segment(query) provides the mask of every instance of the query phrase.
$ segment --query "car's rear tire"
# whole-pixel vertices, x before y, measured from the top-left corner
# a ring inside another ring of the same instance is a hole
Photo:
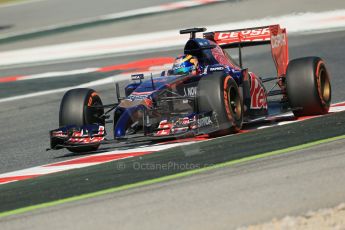
[[[83,126],[89,124],[98,124],[105,125],[105,119],[100,117],[104,112],[104,108],[95,108],[90,106],[103,106],[101,99],[97,93],[93,89],[85,88],[76,88],[78,89],[73,89],[66,92],[63,97],[60,105],[59,120],[59,126],[61,127],[69,125]],[[85,152],[94,151],[98,149],[99,145],[90,146],[72,147],[67,149],[72,152]]]
[[[241,129],[243,121],[243,101],[240,95],[238,86],[234,79],[230,76],[226,76],[221,72],[217,72],[205,77],[204,77],[199,81],[198,88],[198,108],[199,112],[213,111],[213,113],[216,117],[216,120],[219,126],[219,130],[210,134],[212,136],[217,136],[237,132]]]
[[[291,60],[287,68],[286,79],[286,87],[288,100],[293,112],[296,117],[305,116],[326,114],[329,110],[331,101],[331,91],[330,76],[322,59],[318,57],[306,57],[302,58]]]

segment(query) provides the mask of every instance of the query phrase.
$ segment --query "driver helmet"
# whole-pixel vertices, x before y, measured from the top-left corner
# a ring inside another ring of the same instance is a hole
[[[171,72],[171,74],[176,75],[182,75],[193,74],[197,74],[198,70],[198,62],[197,58],[191,55],[183,55],[178,57],[177,57],[174,62]]]

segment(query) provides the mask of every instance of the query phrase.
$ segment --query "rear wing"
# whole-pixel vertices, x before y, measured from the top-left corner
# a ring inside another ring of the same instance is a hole
[[[225,48],[239,48],[240,64],[242,66],[242,61],[241,48],[243,47],[270,44],[271,46],[272,57],[276,67],[277,71],[278,77],[285,76],[287,66],[289,61],[288,52],[288,40],[285,27],[281,29],[279,25],[269,25],[271,26],[258,27],[241,29],[237,30],[219,31],[204,33],[204,38],[215,41],[220,47]]]

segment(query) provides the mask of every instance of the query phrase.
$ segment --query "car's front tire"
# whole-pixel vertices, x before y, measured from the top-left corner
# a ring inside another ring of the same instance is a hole
[[[85,88],[76,88],[78,89],[73,89],[66,92],[63,97],[60,105],[59,120],[59,126],[61,127],[71,125],[81,126],[89,124],[98,124],[105,125],[105,119],[100,117],[104,112],[103,106],[101,99],[97,93],[93,89]],[[99,145],[95,145],[93,146],[79,146],[68,148],[67,149],[72,152],[85,152],[94,151],[98,149]],[[98,106],[101,108],[96,108],[93,106]]]

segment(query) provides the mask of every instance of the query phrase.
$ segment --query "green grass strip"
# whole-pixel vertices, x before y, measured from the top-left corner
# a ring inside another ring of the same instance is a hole
[[[21,2],[25,0],[0,0],[0,4],[8,3],[13,2]]]
[[[0,213],[0,217],[2,217],[19,214],[35,210],[54,206],[66,203],[95,197],[107,194],[135,188],[142,186],[163,182],[192,175],[199,173],[205,172],[211,170],[221,168],[251,161],[258,159],[277,155],[290,152],[304,149],[312,147],[318,145],[338,140],[345,139],[345,134],[340,136],[334,137],[316,141],[275,151],[259,154],[252,156],[226,162],[203,168],[197,169],[162,177],[158,178],[135,183],[112,188],[90,193],[72,197],[59,200],[21,208],[13,210]]]

